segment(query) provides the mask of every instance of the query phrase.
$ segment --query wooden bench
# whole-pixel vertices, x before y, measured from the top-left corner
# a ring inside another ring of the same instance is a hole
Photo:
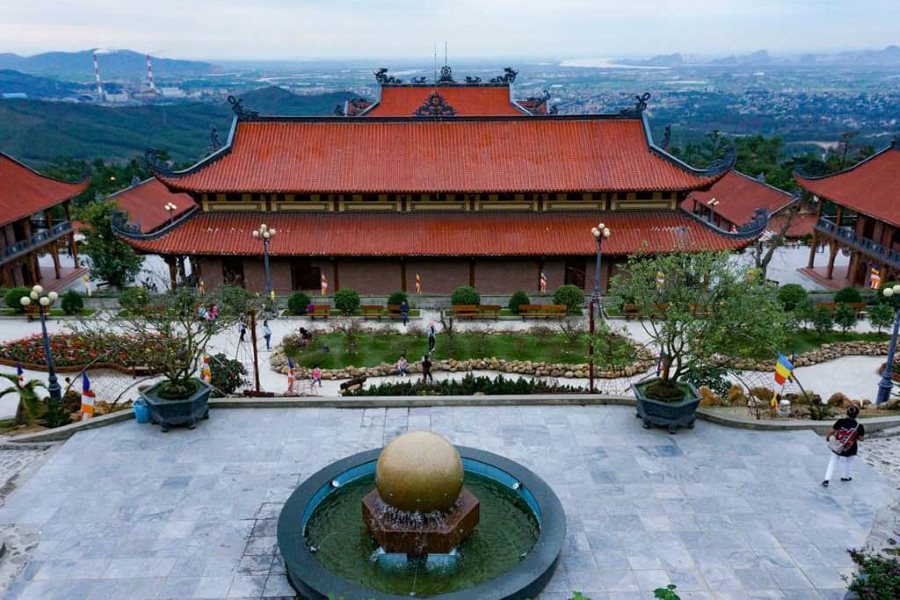
[[[453,316],[460,318],[473,318],[479,316],[479,309],[478,305],[452,305]]]
[[[380,305],[361,305],[362,314],[364,318],[376,318],[380,320],[384,311],[384,307]]]
[[[390,318],[402,318],[401,312],[401,308],[399,304],[389,304],[387,307],[387,316]]]
[[[40,305],[33,301],[32,303],[24,307],[24,313],[26,317],[27,321],[31,322],[40,315]]]
[[[519,314],[523,319],[528,318],[555,318],[564,317],[567,312],[567,305],[559,304],[535,305],[527,304],[519,306]]]
[[[328,318],[330,314],[331,306],[329,305],[312,305],[312,311],[308,311],[307,315],[312,319],[319,317]]]
[[[479,313],[479,316],[490,317],[494,318],[498,317],[502,307],[499,305],[479,305],[478,309]]]
[[[858,315],[864,312],[867,306],[866,302],[855,302],[853,303],[847,303],[856,311]],[[821,307],[827,310],[832,311],[836,310],[839,303],[831,302],[824,302],[815,304],[815,307]]]

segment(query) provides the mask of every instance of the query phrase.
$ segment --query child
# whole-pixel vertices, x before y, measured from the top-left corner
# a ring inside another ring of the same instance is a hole
[[[433,377],[431,372],[432,364],[428,354],[423,356],[422,363],[423,384],[430,382],[433,383]]]
[[[322,373],[320,368],[316,364],[311,372],[312,381],[312,385],[318,384],[321,389],[322,385]]]
[[[827,488],[837,462],[841,462],[843,474],[840,481],[847,482],[852,481],[852,463],[858,451],[858,442],[863,440],[865,432],[864,427],[856,419],[859,413],[859,408],[852,404],[847,410],[847,417],[838,419],[826,436],[826,440],[832,453],[826,471],[825,478],[821,485]]]
[[[263,327],[263,333],[266,343],[266,350],[269,351],[271,350],[270,345],[272,333],[268,323],[268,320],[264,320]]]
[[[400,376],[408,376],[408,362],[405,355],[401,355],[396,365],[397,374]]]

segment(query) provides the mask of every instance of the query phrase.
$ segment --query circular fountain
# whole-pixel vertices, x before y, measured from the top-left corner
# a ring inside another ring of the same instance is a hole
[[[395,439],[387,447],[360,453],[331,464],[304,481],[288,500],[278,521],[278,541],[292,586],[305,598],[322,599],[333,597],[377,599],[418,597],[506,599],[534,598],[553,575],[565,536],[565,517],[559,500],[543,480],[519,464],[492,453],[464,447],[457,448],[441,436],[428,432],[411,432]]]

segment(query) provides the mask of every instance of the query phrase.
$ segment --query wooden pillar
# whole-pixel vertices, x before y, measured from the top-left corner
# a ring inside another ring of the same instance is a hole
[[[40,272],[39,268],[36,268],[36,257],[34,253],[28,253],[25,258],[27,268],[31,279],[31,285],[35,284],[40,283]]]
[[[55,240],[50,246],[50,252],[53,263],[55,275],[55,279],[60,279],[61,275],[60,270],[60,264],[58,250],[58,244]]]
[[[334,283],[333,281],[334,288],[333,293],[340,289],[339,278],[339,271],[338,262],[337,258],[333,258],[333,275]]]
[[[833,241],[829,243],[830,249],[830,254],[827,267],[827,273],[826,275],[827,279],[833,279],[834,262],[835,262],[836,255],[839,250],[838,244]]]
[[[819,242],[819,237],[817,229],[813,229],[808,267],[810,269],[814,268],[815,257]],[[816,217],[817,224],[822,217],[826,201],[821,197],[818,202]]]
[[[401,292],[407,292],[407,267],[406,262],[404,258],[400,258],[401,280]]]
[[[172,290],[175,290],[177,287],[177,268],[176,261],[174,256],[165,256],[164,259],[167,264],[169,268],[170,280],[170,285]]]
[[[475,259],[470,257],[469,262],[469,286],[475,288]]]
[[[76,268],[80,266],[76,241],[74,232],[68,235],[69,248],[73,258],[74,264]]]
[[[178,266],[180,274],[181,280],[183,283],[187,281],[187,275],[185,257],[183,254],[178,257]]]

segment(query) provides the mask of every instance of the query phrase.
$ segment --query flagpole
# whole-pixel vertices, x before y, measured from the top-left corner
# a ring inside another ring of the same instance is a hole
[[[255,390],[257,394],[261,393],[261,389],[259,373],[257,341],[256,328],[255,309],[251,308],[249,311],[250,323],[251,339],[253,354]]]

